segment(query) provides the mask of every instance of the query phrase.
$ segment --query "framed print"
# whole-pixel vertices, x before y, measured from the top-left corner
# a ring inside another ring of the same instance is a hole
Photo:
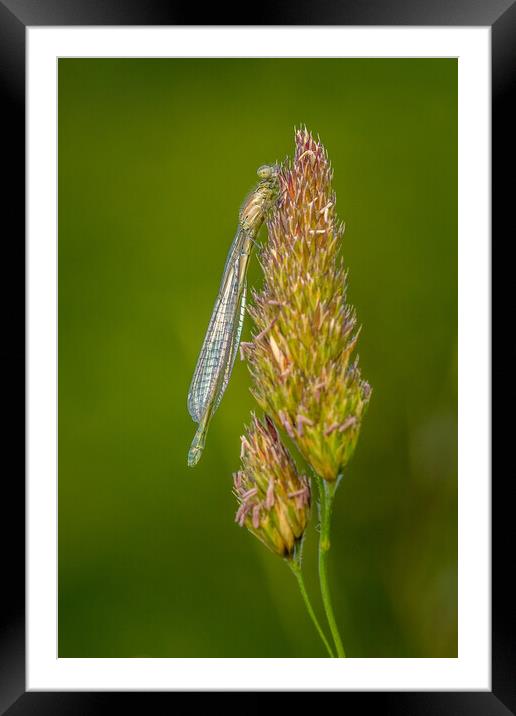
[[[499,0],[481,8],[458,2],[438,10],[422,2],[408,7],[336,4],[323,8],[286,6],[240,24],[189,24],[187,16],[155,3],[90,8],[79,3],[0,3],[0,29],[6,132],[12,154],[3,198],[19,221],[11,266],[26,264],[26,477],[6,480],[10,585],[2,635],[2,709],[7,713],[98,713],[120,698],[172,699],[177,691],[335,691],[347,702],[363,699],[393,713],[514,713],[514,617],[507,591],[510,481],[491,470],[493,446],[510,443],[502,420],[491,440],[491,396],[511,391],[508,352],[491,353],[491,318],[508,305],[511,277],[492,283],[490,261],[504,252],[511,187],[502,177],[514,158],[509,103],[514,86],[516,5]]]

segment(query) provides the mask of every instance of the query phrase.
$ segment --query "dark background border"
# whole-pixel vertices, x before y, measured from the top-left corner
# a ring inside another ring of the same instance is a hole
[[[275,4],[267,1],[238,8],[217,3],[208,8],[155,0],[0,0],[0,112],[2,127],[2,167],[0,172],[3,266],[3,336],[1,353],[5,386],[18,386],[4,412],[9,428],[5,431],[0,530],[3,562],[0,621],[0,712],[12,716],[111,713],[129,703],[145,712],[177,704],[177,693],[25,692],[25,477],[19,464],[23,448],[18,452],[24,422],[25,362],[24,322],[16,319],[15,305],[25,314],[25,33],[26,25],[196,25],[201,16],[205,25],[367,25],[492,26],[492,268],[498,271],[497,281],[492,286],[492,330],[499,333],[513,297],[514,278],[508,250],[515,233],[514,178],[516,156],[513,132],[515,121],[511,106],[516,88],[516,0],[286,0]],[[516,611],[508,580],[515,564],[510,542],[515,536],[512,503],[515,495],[513,462],[508,459],[512,435],[512,419],[504,419],[493,409],[492,422],[493,471],[492,505],[492,692],[339,692],[338,698],[344,708],[368,707],[389,714],[475,716],[501,716],[516,712]],[[497,402],[513,406],[516,395],[512,373],[516,355],[513,339],[509,345],[494,344],[491,357],[493,408]],[[512,328],[513,310],[507,323]],[[502,473],[501,462],[509,464]]]

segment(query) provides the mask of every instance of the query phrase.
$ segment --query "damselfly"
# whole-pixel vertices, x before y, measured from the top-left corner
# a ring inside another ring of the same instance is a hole
[[[256,171],[261,181],[245,201],[240,211],[238,229],[228,253],[218,294],[188,393],[188,409],[191,416],[199,426],[192,442],[188,456],[188,466],[194,466],[198,462],[204,448],[209,423],[221,400],[228,383],[238,349],[245,311],[246,287],[246,276],[251,250],[264,219],[274,206],[279,194],[278,167],[265,165]]]

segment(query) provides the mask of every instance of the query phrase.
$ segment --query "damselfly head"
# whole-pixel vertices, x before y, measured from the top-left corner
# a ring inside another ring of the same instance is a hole
[[[278,167],[275,165],[262,165],[257,169],[257,174],[260,179],[270,179],[278,175]]]

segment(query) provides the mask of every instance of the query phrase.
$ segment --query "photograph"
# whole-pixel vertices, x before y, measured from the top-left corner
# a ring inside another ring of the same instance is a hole
[[[398,658],[457,659],[458,653],[458,57],[66,57],[57,60],[57,658]]]
[[[24,380],[24,465],[3,478],[4,609],[0,610],[0,716],[92,716],[135,707],[143,713],[174,710],[182,693],[332,693],[343,710],[367,709],[395,716],[508,716],[516,713],[516,631],[510,582],[513,534],[511,470],[497,468],[496,456],[511,449],[511,421],[497,417],[496,401],[512,405],[511,350],[496,348],[497,326],[510,324],[513,212],[514,120],[516,0],[375,2],[290,3],[228,12],[221,5],[206,13],[172,3],[54,0],[0,0],[0,100],[5,139],[1,197],[10,229],[5,229],[6,307],[5,353],[8,384]],[[13,437],[19,422],[8,410]]]

